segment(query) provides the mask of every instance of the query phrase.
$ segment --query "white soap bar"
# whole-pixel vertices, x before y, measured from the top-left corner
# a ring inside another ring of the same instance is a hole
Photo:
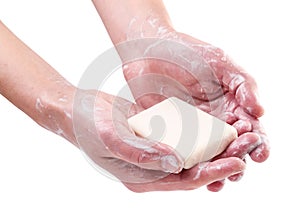
[[[155,105],[128,119],[128,123],[137,135],[166,144],[174,148],[183,158],[185,162],[184,168],[188,169],[192,167],[197,163],[207,161],[224,151],[229,144],[235,139],[237,138],[237,132],[235,128],[215,117],[175,97],[171,97]]]

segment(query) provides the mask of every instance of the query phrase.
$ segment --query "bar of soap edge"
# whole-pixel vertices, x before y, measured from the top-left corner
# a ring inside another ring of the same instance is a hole
[[[129,118],[128,123],[129,125],[137,135],[166,144],[174,148],[183,158],[185,162],[184,168],[188,169],[201,162],[207,161],[219,154],[223,152],[232,141],[237,138],[237,132],[234,127],[219,119],[185,102],[175,97],[171,97]],[[192,125],[196,122],[200,130],[197,134],[197,143],[191,147],[192,144],[189,144],[189,136],[182,136],[182,124],[181,117],[187,119],[190,118],[183,114],[193,114],[193,112],[197,112],[197,120],[189,121]],[[155,130],[151,130],[151,119],[156,116],[161,117],[165,123],[155,127]],[[162,125],[165,125],[165,133],[158,133],[158,137],[152,135],[154,131],[160,130]],[[178,145],[178,142],[183,139],[185,144]],[[184,113],[179,114],[179,111]]]

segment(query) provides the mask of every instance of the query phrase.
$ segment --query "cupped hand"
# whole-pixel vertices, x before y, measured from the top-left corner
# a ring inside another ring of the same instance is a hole
[[[78,145],[91,163],[98,169],[103,169],[113,175],[121,181],[131,190],[137,192],[142,192],[158,190],[180,190],[194,189],[212,182],[237,174],[244,170],[245,166],[244,162],[240,159],[236,158],[223,158],[216,161],[199,164],[191,169],[182,171],[183,161],[179,155],[169,146],[142,138],[136,136],[129,127],[126,119],[142,110],[140,107],[124,99],[101,92],[80,90],[76,92],[73,110],[73,118],[74,134]]]
[[[203,42],[185,34],[172,31],[157,39],[151,39],[151,44],[147,38],[144,43],[134,43],[137,45],[143,45],[136,48],[142,55],[141,59],[137,59],[131,60],[121,56],[125,61],[123,65],[123,71],[137,104],[145,109],[159,102],[168,97],[175,96],[186,101],[234,126],[237,129],[239,137],[229,145],[225,152],[218,156],[215,160],[228,157],[237,157],[244,160],[248,153],[254,162],[263,162],[269,157],[269,144],[268,139],[258,118],[262,116],[265,111],[259,102],[257,94],[257,87],[254,79],[239,66],[234,63],[222,50],[207,43]],[[208,185],[208,189],[212,191],[218,191],[224,186],[224,180],[220,180]],[[240,173],[229,178],[232,181],[238,181],[244,173]]]

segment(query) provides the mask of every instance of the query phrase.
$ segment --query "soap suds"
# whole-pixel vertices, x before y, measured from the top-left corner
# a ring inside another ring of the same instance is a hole
[[[42,113],[44,108],[45,108],[45,106],[42,102],[40,98],[37,98],[36,101],[35,107],[38,111],[38,112]]]

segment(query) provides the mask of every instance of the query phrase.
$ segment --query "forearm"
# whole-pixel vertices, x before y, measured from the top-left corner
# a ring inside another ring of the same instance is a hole
[[[72,104],[71,104],[75,88],[70,84],[61,76],[47,63],[23,43],[12,33],[11,33],[0,20],[0,93],[16,106],[28,115],[39,124],[52,131],[65,136],[69,141],[74,141],[70,118],[72,111]],[[63,107],[66,112],[62,112]]]
[[[93,0],[93,2],[109,34],[114,44],[117,44],[124,41],[129,40],[136,39],[144,37],[158,37],[168,33],[173,30],[170,19],[162,1],[162,0]]]

